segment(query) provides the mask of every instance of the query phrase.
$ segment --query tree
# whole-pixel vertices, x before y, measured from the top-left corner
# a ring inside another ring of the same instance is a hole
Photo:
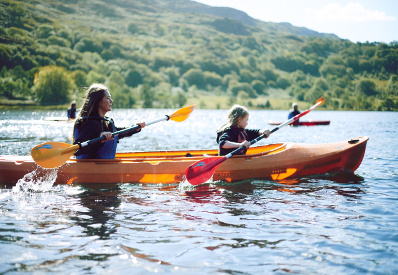
[[[371,80],[367,79],[363,79],[362,81],[361,79],[357,87],[357,89],[358,91],[363,93],[368,96],[371,96],[377,94],[376,88],[376,84]]]
[[[84,87],[88,84],[87,83],[86,81],[87,75],[84,71],[78,70],[73,73],[74,80],[77,87]]]
[[[204,74],[204,81],[208,84],[215,87],[223,85],[222,84],[222,77],[216,73],[215,72],[211,72],[205,71]]]
[[[140,95],[144,102],[143,103],[143,108],[152,108],[152,104],[154,99],[154,93],[153,91],[148,84],[143,84],[140,88]]]
[[[141,73],[137,70],[128,70],[126,74],[125,81],[128,86],[132,87],[136,87],[141,84],[143,84],[143,77]]]
[[[14,3],[10,3],[9,7],[8,8],[8,12],[6,9],[5,13],[9,15],[9,20],[10,26],[14,26],[21,27],[23,26],[23,20],[22,20],[25,16],[27,12],[26,11],[22,5]]]
[[[282,77],[278,77],[276,84],[278,88],[285,89],[289,87],[290,85],[290,83],[288,79]]]
[[[381,107],[383,107],[383,110],[391,111],[397,108],[398,108],[398,104],[395,104],[393,100],[391,99],[387,99],[382,102]]]
[[[398,95],[398,76],[396,75],[391,75],[391,76],[388,83],[388,93],[392,95]]]
[[[257,98],[257,95],[255,91],[250,84],[246,83],[233,82],[232,84],[231,82],[229,88],[233,95],[235,95],[235,96],[239,94],[239,92],[243,91],[247,93],[248,94],[250,98]]]
[[[262,94],[267,94],[266,90],[266,86],[263,81],[259,80],[253,80],[251,84],[251,85],[256,92],[261,95]]]
[[[69,100],[69,96],[71,92],[75,87],[72,77],[69,72],[65,69],[61,67],[53,66],[47,66],[41,68],[35,76],[33,89],[40,104],[44,105],[61,104],[66,104]]]
[[[203,87],[205,82],[204,75],[203,71],[200,69],[190,69],[181,77],[187,80],[190,86],[195,85],[198,87]]]
[[[128,26],[127,30],[132,34],[135,34],[139,32],[140,30],[138,26],[136,24],[130,23]]]
[[[176,103],[178,107],[181,107],[185,105],[187,101],[185,94],[183,92],[179,91],[176,96],[175,101],[176,99]]]
[[[40,24],[37,30],[37,37],[40,38],[47,38],[51,36],[53,32],[53,27],[50,25],[46,24],[42,24],[41,26]]]

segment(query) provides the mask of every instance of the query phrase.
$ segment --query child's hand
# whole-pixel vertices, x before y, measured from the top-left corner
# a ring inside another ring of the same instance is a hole
[[[267,138],[268,138],[271,133],[268,129],[264,129],[263,132],[263,133],[266,139]]]
[[[247,147],[245,148],[249,148],[251,144],[249,141],[246,140],[242,142],[241,145],[242,146]]]

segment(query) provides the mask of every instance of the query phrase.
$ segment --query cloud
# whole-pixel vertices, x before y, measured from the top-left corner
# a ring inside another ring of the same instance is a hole
[[[395,17],[386,15],[384,12],[375,10],[367,10],[362,4],[358,3],[349,3],[343,6],[338,3],[329,3],[321,9],[308,9],[307,12],[312,15],[313,19],[320,21],[328,21],[353,22],[360,23],[368,21],[394,21],[398,19]]]

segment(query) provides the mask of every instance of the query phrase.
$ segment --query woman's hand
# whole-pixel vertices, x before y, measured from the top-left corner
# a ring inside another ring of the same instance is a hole
[[[100,136],[100,137],[102,136],[106,137],[106,140],[105,140],[101,142],[106,142],[110,140],[113,140],[112,133],[113,132],[102,132]]]
[[[141,129],[145,127],[146,125],[146,123],[145,122],[144,122],[137,123],[138,127],[139,125]]]

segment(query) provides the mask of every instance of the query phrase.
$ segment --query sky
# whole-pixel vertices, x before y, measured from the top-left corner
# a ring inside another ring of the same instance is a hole
[[[343,39],[347,39],[354,43],[359,42],[380,42],[389,43],[393,41],[398,41],[398,1],[394,0],[193,0],[210,6],[231,7],[245,12],[250,16],[256,19],[267,22],[288,22],[297,27],[305,27],[323,33],[332,33]]]

